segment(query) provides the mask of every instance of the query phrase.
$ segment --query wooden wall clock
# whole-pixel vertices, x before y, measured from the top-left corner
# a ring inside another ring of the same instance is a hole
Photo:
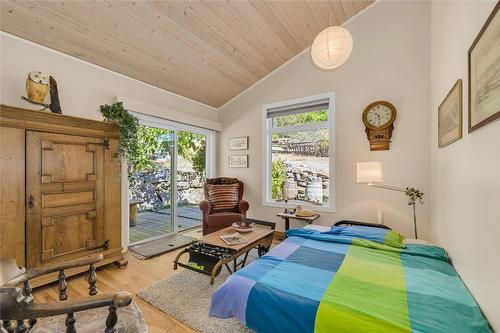
[[[389,150],[389,146],[391,139],[395,121],[397,114],[396,108],[390,103],[386,101],[376,101],[367,106],[363,112],[362,119],[365,126],[365,131],[370,144],[370,151]]]

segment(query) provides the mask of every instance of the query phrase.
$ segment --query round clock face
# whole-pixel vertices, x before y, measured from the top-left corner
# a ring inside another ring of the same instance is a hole
[[[367,127],[376,128],[384,128],[388,126],[394,122],[396,116],[396,112],[394,107],[390,107],[393,105],[387,105],[384,103],[377,103],[370,106],[365,110],[363,117],[363,121]]]

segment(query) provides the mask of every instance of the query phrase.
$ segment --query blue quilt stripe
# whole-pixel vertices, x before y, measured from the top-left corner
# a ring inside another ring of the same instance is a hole
[[[336,272],[342,263],[344,259],[345,255],[338,253],[325,251],[303,246],[298,249],[287,257],[287,262],[290,262],[302,265],[320,269],[332,272]]]
[[[228,279],[217,291],[218,296],[223,302],[213,302],[214,295],[212,295],[212,300],[209,315],[214,317],[223,318],[236,317],[241,323],[245,324],[246,320],[246,307],[248,300],[249,294],[256,282],[255,281],[242,276],[232,275]],[[239,287],[237,294],[232,293],[230,285],[232,283],[237,283]]]
[[[310,299],[289,293],[258,282],[252,289],[249,296],[246,311],[246,325],[257,332],[262,333],[290,333],[313,332],[317,309],[319,305],[319,301],[314,301]],[[260,314],[257,316],[252,314]]]
[[[454,332],[458,333],[479,332],[491,332],[487,322],[484,318],[476,302],[452,266],[442,261],[428,258],[423,258],[402,254],[401,259],[404,268],[406,284],[408,309],[411,330],[415,332],[430,332],[441,333]]]
[[[339,243],[332,243],[311,239],[307,239],[303,244],[302,246],[321,250],[325,251],[338,253],[345,254],[347,253],[347,250],[350,245],[349,244]]]
[[[244,269],[238,270],[234,275],[240,275],[252,280],[259,281],[263,277],[270,271],[274,269],[278,265],[283,261],[270,257],[261,257],[260,260],[253,262],[248,266]]]
[[[277,259],[284,260],[292,253],[300,247],[301,245],[296,243],[296,242],[285,240],[282,244],[284,244],[282,246],[278,246],[274,248],[263,257],[272,257]]]
[[[285,292],[313,300],[319,302],[335,274],[334,272],[324,270],[307,266],[305,266],[287,261],[281,263],[274,269],[268,272],[258,282],[267,285]],[[293,275],[289,273],[293,271]]]
[[[478,307],[470,306],[457,303],[441,297],[425,295],[420,293],[408,292],[407,297],[408,303],[410,324],[412,332],[452,333],[461,333],[482,332],[487,333],[492,332]],[[432,315],[427,315],[430,309],[432,309]]]

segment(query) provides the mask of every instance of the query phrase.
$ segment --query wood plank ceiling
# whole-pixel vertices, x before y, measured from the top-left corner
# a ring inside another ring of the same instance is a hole
[[[56,1],[2,1],[1,7],[0,28],[4,31],[186,97],[217,108],[311,45],[316,35],[329,25],[329,1],[292,1]],[[332,1],[331,24],[339,25],[372,3],[374,0]]]

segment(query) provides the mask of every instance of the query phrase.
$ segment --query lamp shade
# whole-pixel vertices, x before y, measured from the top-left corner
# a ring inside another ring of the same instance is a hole
[[[357,183],[381,183],[383,180],[381,162],[357,162]]]
[[[311,47],[311,56],[314,63],[319,67],[323,69],[333,69],[341,66],[347,61],[351,53],[353,45],[353,39],[348,30],[340,26],[331,26],[320,32],[315,38]]]

